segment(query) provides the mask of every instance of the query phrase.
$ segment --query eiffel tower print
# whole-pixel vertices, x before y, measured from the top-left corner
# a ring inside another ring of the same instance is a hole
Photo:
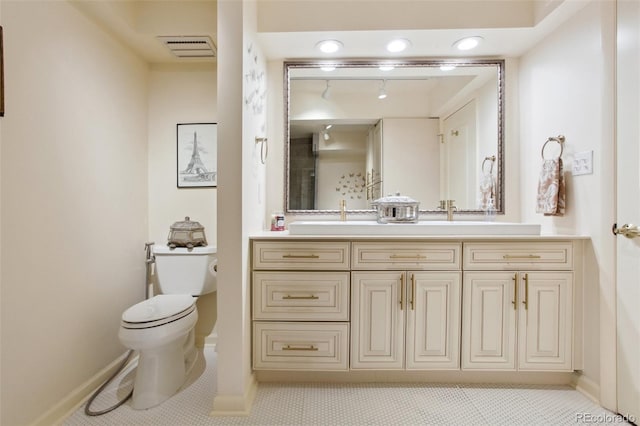
[[[191,158],[189,163],[186,168],[182,173],[185,174],[197,174],[199,175],[208,173],[208,172],[200,157],[197,138],[197,132],[194,132],[193,149]]]
[[[215,130],[215,124],[213,124],[213,128],[203,127],[211,125],[203,123],[201,124],[178,124],[178,187],[188,187],[217,186],[217,180],[215,143],[216,139]],[[201,126],[197,128],[185,126]]]

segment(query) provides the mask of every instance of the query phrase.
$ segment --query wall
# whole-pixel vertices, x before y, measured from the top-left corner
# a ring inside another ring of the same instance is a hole
[[[219,205],[217,214],[219,267],[218,272],[218,325],[220,341],[218,348],[218,385],[213,407],[213,415],[248,414],[256,387],[256,383],[251,370],[250,294],[249,289],[249,235],[264,229],[266,221],[265,197],[266,193],[265,165],[261,162],[260,145],[255,142],[256,137],[269,136],[266,115],[267,96],[266,83],[268,75],[263,57],[255,40],[256,28],[256,1],[229,2],[218,2],[218,70],[219,140],[218,157],[226,160],[219,165],[218,197]]]
[[[117,337],[122,311],[144,297],[144,243],[147,235],[147,66],[89,21],[67,2],[35,1],[3,1],[1,5],[4,36],[6,115],[2,118],[1,177],[2,258],[1,321],[2,380],[1,387],[2,424],[14,426],[30,423],[67,396],[92,376],[125,352]]]
[[[520,183],[522,222],[541,223],[543,233],[582,234],[592,236],[585,257],[584,306],[585,353],[584,368],[585,386],[597,395],[602,391],[602,402],[611,409],[611,373],[615,381],[615,360],[611,363],[600,353],[614,353],[615,333],[610,329],[603,334],[600,330],[602,324],[609,324],[612,308],[605,303],[615,286],[614,239],[611,233],[614,216],[613,172],[614,168],[613,148],[613,62],[614,36],[613,2],[592,2],[570,20],[521,58],[519,65],[520,142]],[[567,184],[567,209],[564,217],[547,217],[534,213],[538,175],[541,163],[541,148],[547,137],[559,135],[566,135],[563,158],[565,165]],[[593,151],[594,174],[573,177],[569,172],[574,152]],[[615,408],[615,391],[612,404]]]
[[[149,240],[161,245],[166,244],[169,228],[174,222],[184,220],[185,215],[204,226],[208,244],[217,246],[217,188],[177,188],[176,179],[176,123],[217,123],[217,75],[215,63],[194,63],[186,61],[179,64],[159,64],[151,66],[149,80],[148,125],[148,159],[149,165],[148,176]],[[199,319],[195,330],[198,345],[213,331],[216,319],[216,293],[199,297],[197,304]]]

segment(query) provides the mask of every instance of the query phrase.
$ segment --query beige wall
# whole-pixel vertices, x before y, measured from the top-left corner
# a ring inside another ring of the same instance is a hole
[[[601,308],[615,286],[614,239],[610,229],[614,221],[613,173],[614,169],[613,135],[613,62],[614,36],[613,2],[592,2],[562,27],[521,58],[519,66],[520,141],[520,158],[519,162],[522,222],[541,223],[543,232],[590,235],[592,240],[587,247],[585,260],[584,303],[585,320],[584,324],[585,344],[584,374],[591,391],[603,391],[603,401],[611,407],[610,377],[615,378],[615,366],[600,370],[600,365],[611,366],[612,362],[601,362],[600,350],[612,354],[615,347],[615,331],[611,330],[601,333],[601,324],[608,324],[611,313],[606,304]],[[564,217],[546,217],[535,213],[536,188],[541,162],[541,148],[547,137],[563,134],[566,138],[563,157],[567,182],[567,209]],[[570,172],[573,155],[582,151],[593,151],[594,174],[573,177]]]
[[[144,242],[147,236],[147,66],[129,51],[91,23],[67,2],[33,1],[3,1],[1,5],[4,39],[6,114],[2,121],[1,173],[2,233],[1,345],[2,357],[1,424],[10,426],[30,423],[126,351],[117,338],[121,311],[144,297]]]
[[[176,123],[217,123],[217,96],[216,67],[215,63],[195,63],[187,62],[178,64],[152,65],[149,78],[148,125],[148,178],[149,240],[159,245],[166,244],[170,225],[188,216],[204,226],[208,244],[217,246],[217,188],[177,188],[176,179]],[[196,338],[199,345],[212,332],[216,321],[216,293],[200,296],[197,304],[199,319],[196,325]]]
[[[183,64],[151,65],[149,88],[148,125],[149,139],[149,238],[159,244],[166,244],[170,225],[188,216],[204,225],[208,243],[215,246],[217,241],[216,218],[217,188],[177,188],[176,179],[176,123],[217,123],[217,115],[216,64],[181,63]]]

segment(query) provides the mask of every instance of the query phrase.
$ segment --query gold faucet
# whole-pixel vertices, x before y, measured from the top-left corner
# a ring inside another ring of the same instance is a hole
[[[340,220],[342,221],[346,221],[346,200],[342,199],[339,204],[340,210]]]
[[[444,210],[446,210],[447,214],[447,221],[452,221],[453,219],[453,212],[458,210],[457,209],[457,208],[454,204],[455,200],[440,200],[440,202],[439,209]]]

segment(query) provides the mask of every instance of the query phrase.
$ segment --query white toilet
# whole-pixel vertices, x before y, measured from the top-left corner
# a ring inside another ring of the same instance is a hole
[[[124,347],[139,351],[139,359],[137,368],[131,405],[135,409],[147,409],[159,404],[174,395],[183,384],[197,357],[194,334],[194,329],[198,316],[195,303],[198,296],[216,291],[216,248],[211,246],[195,247],[190,250],[180,247],[172,249],[161,246],[154,246],[156,273],[161,294],[134,305],[123,313],[119,337]]]

